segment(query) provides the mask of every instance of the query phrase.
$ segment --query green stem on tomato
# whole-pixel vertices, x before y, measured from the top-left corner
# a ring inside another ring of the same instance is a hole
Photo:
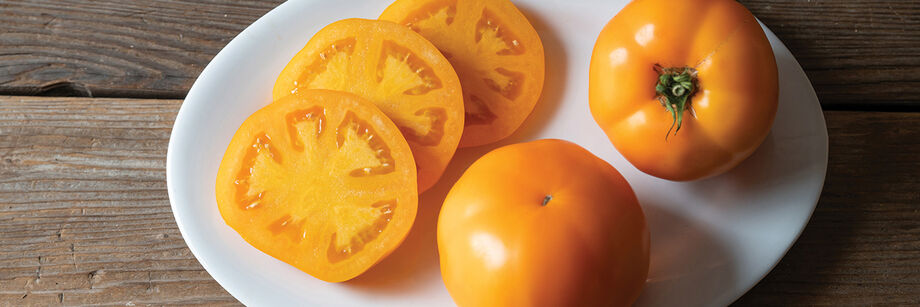
[[[696,92],[697,86],[697,71],[690,67],[666,67],[656,64],[655,69],[659,75],[655,90],[661,103],[672,115],[672,124],[666,135],[666,140],[673,130],[675,135],[680,130],[682,123],[683,112],[689,108],[690,97]]]

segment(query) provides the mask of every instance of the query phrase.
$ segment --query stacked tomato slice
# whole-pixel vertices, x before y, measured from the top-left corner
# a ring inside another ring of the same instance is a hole
[[[216,187],[218,206],[225,221],[253,246],[320,279],[328,281],[343,281],[358,275],[383,258],[401,242],[410,229],[416,213],[417,199],[415,164],[409,147],[394,124],[370,102],[348,93],[319,90],[310,90],[287,96],[260,110],[248,118],[233,137],[219,169]]]
[[[407,26],[432,42],[452,64],[462,83],[466,115],[461,147],[484,145],[506,138],[518,128],[531,112],[539,98],[542,90],[545,69],[543,45],[537,33],[522,13],[509,1],[463,0],[397,0],[382,13],[380,19],[393,21]]]
[[[418,195],[436,184],[459,146],[483,145],[507,137],[524,121],[539,97],[544,78],[543,44],[524,16],[508,0],[492,1],[469,0],[435,1],[399,0],[383,13],[382,20],[348,19],[335,22],[318,31],[285,67],[276,80],[272,94],[274,102],[247,118],[234,136],[221,163],[216,182],[217,203],[224,220],[251,245],[322,280],[333,282],[348,280],[364,272],[397,248],[412,226],[417,210]]]
[[[409,143],[418,166],[420,191],[424,191],[431,187],[440,177],[457,147],[463,128],[463,105],[459,80],[452,67],[430,42],[407,28],[390,22],[359,19],[345,19],[331,24],[320,30],[290,62],[280,75],[275,84],[273,96],[277,99],[303,89],[326,89],[350,92],[374,102],[388,117],[394,121]]]

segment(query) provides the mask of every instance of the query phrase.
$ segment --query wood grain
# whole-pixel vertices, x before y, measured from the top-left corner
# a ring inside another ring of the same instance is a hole
[[[837,0],[833,1],[811,0],[741,0],[752,12],[777,34],[793,53],[809,77],[824,107],[839,109],[871,109],[920,110],[920,51],[920,1],[887,0],[883,1]]]
[[[165,154],[172,121],[181,102],[177,100],[0,97],[0,305],[167,304],[233,304],[237,303],[200,267],[185,245],[172,217],[165,187]],[[826,115],[830,134],[830,157],[828,178],[816,212],[801,238],[779,265],[764,281],[741,299],[737,305],[825,305],[920,304],[920,224],[920,132],[920,113],[904,113],[828,111]]]
[[[0,94],[117,97],[182,98],[203,68],[217,52],[243,29],[282,1],[161,0],[151,1],[93,0],[19,0],[15,1],[0,1]]]
[[[739,306],[753,305],[776,306],[795,305],[854,306],[891,305],[920,306],[920,175],[920,113],[862,112],[838,112],[825,112],[829,134],[829,162],[826,181],[818,206],[804,232],[778,266],[759,284],[738,302]]]
[[[181,102],[174,100],[123,100],[31,98],[1,97],[0,102],[0,305],[173,304],[211,304],[236,303],[202,268],[187,248],[175,224],[169,205],[165,182],[165,154],[173,120]]]
[[[64,1],[20,0],[16,1],[0,1],[0,94],[153,98],[182,98],[202,69],[219,50],[241,30],[280,2],[276,0],[197,1],[183,0],[125,1],[68,0]],[[741,0],[787,44],[803,66],[814,84],[820,99],[826,108],[847,109],[886,108],[920,110],[920,53],[920,2],[897,0],[873,1],[851,0],[821,1],[787,0]]]

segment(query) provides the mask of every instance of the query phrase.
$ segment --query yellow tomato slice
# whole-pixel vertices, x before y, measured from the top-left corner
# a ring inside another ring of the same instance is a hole
[[[309,90],[287,96],[256,112],[245,121],[233,137],[220,166],[216,183],[217,204],[224,220],[254,247],[319,279],[332,282],[348,280],[364,272],[395,249],[406,236],[415,218],[417,207],[416,172],[410,149],[396,126],[372,103],[348,93],[320,90]]]
[[[459,80],[450,64],[431,43],[421,36],[405,27],[391,22],[359,19],[347,19],[330,24],[315,34],[301,51],[292,59],[279,76],[274,86],[273,97],[277,99],[303,89],[329,89],[350,92],[374,102],[384,113],[392,119],[403,133],[411,148],[418,167],[419,191],[425,191],[439,179],[456,149],[463,130],[463,103]]]
[[[484,145],[506,138],[518,128],[532,111],[541,94],[544,80],[545,66],[543,45],[538,34],[523,14],[509,0],[397,0],[382,13],[380,18],[406,25],[432,42],[449,60],[459,76],[463,89],[465,108],[465,126],[460,143],[461,147]]]

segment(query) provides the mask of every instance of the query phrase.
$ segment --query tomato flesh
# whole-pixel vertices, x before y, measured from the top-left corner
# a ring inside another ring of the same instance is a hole
[[[465,126],[460,146],[467,147],[487,144],[506,138],[519,127],[530,113],[540,96],[544,79],[544,50],[539,36],[527,19],[510,1],[504,0],[397,0],[381,14],[380,19],[393,21],[407,26],[431,41],[452,64],[462,83],[465,106]]]
[[[320,90],[308,90],[277,101],[251,115],[235,134],[220,166],[216,186],[218,206],[225,221],[253,246],[320,279],[335,282],[350,279],[365,271],[395,249],[406,235],[414,220],[417,206],[416,173],[409,147],[394,124],[371,103],[351,94]]]
[[[431,187],[440,177],[456,149],[463,130],[463,103],[459,80],[449,62],[424,38],[404,27],[390,22],[358,19],[345,19],[331,24],[320,30],[288,64],[279,76],[274,86],[273,95],[275,99],[306,89],[325,89],[349,92],[374,102],[399,128],[410,145],[418,167],[419,190],[424,191]]]

